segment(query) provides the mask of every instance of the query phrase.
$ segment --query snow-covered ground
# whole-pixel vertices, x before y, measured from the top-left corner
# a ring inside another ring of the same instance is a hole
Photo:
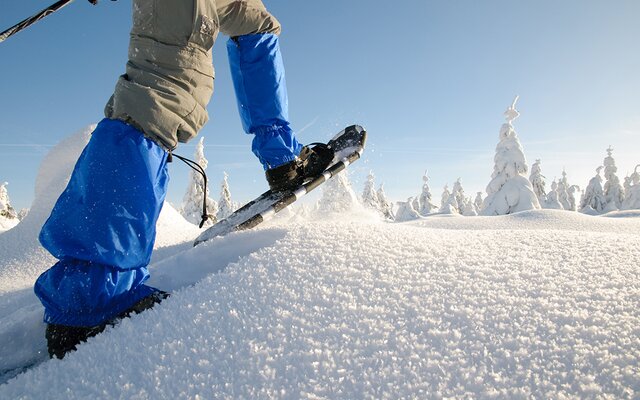
[[[63,360],[46,360],[42,308],[30,289],[35,279],[53,260],[36,244],[37,231],[69,171],[62,168],[48,168],[50,189],[38,196],[30,213],[20,225],[0,235],[0,360],[1,382],[15,375],[19,365],[42,363],[0,385],[0,398],[68,399],[81,398],[171,399],[218,398],[354,399],[363,398],[638,398],[640,387],[640,211],[610,215],[618,218],[596,217],[561,211],[529,211],[502,217],[431,217],[407,223],[385,223],[362,211],[332,216],[279,218],[256,230],[215,239],[193,249],[190,244],[199,231],[168,207],[162,212],[156,253],[151,266],[151,283],[175,294],[153,309],[128,320],[83,344]],[[78,155],[54,150],[49,165],[59,166]]]

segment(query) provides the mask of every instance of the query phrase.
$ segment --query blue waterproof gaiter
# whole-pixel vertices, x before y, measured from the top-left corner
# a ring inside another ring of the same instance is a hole
[[[245,132],[255,135],[252,145],[252,150],[266,169],[274,168],[296,158],[302,149],[289,125],[288,102],[284,67],[281,55],[278,36],[273,34],[254,34],[235,37],[229,40],[227,46],[232,76],[240,115]]]
[[[143,284],[149,277],[147,266],[150,260],[156,233],[155,227],[166,193],[169,178],[166,165],[168,153],[133,127],[117,120],[103,119],[96,128],[76,164],[67,187],[57,201],[40,234],[40,242],[59,262],[40,276],[33,289],[45,308],[44,322],[48,323],[75,326],[96,326],[114,317],[156,290]]]

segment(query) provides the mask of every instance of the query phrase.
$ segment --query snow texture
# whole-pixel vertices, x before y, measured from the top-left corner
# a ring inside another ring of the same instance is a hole
[[[45,205],[61,190],[80,147],[72,141],[49,154],[38,181],[42,188],[31,213],[15,229],[1,234],[0,344],[0,399],[225,399],[248,398],[316,399],[479,398],[521,399],[536,398],[636,398],[640,392],[640,260],[640,211],[614,212],[601,217],[550,210],[532,210],[504,216],[471,218],[435,216],[393,225],[355,209],[332,214],[308,213],[307,218],[275,219],[255,230],[235,233],[191,248],[195,233],[173,209],[166,206],[158,230],[160,244],[151,266],[151,284],[174,293],[171,297],[149,311],[133,317],[89,340],[62,360],[46,360],[41,306],[30,290],[38,270],[49,266],[35,242],[39,227],[36,218],[46,214]],[[16,366],[40,364],[17,375]]]

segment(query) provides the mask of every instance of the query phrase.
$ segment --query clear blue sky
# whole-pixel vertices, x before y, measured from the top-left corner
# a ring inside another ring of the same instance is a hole
[[[503,113],[516,94],[521,96],[518,106],[522,116],[514,122],[530,166],[539,157],[548,183],[566,168],[570,182],[584,188],[612,144],[621,180],[640,160],[640,54],[638,50],[640,1],[563,0],[512,1],[500,0],[418,0],[390,2],[356,0],[314,1],[266,0],[265,4],[284,26],[281,40],[287,73],[292,123],[303,142],[326,140],[346,124],[361,123],[371,134],[365,158],[353,166],[352,182],[359,192],[370,169],[394,201],[419,194],[424,170],[428,168],[433,196],[438,202],[444,185],[460,178],[468,195],[484,190],[492,172],[494,151]],[[9,193],[15,208],[29,207],[39,164],[49,148],[68,135],[102,118],[102,109],[126,63],[131,0],[105,1],[94,7],[85,0],[77,0],[69,6],[0,44],[0,180],[9,182]],[[229,173],[233,199],[246,202],[267,187],[260,167],[249,150],[250,138],[242,132],[229,75],[225,46],[227,38],[221,35],[214,50],[216,77],[214,97],[209,107],[211,121],[203,128],[213,194],[216,198],[224,169]],[[0,6],[0,29],[5,29],[49,4],[54,0],[4,0]],[[178,204],[186,186],[187,169],[174,163],[169,200]],[[192,156],[195,143],[181,146],[179,153]]]

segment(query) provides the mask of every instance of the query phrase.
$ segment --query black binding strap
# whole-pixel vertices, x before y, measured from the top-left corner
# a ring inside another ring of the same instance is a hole
[[[207,177],[205,172],[203,168],[196,162],[176,154],[169,151],[167,162],[172,162],[172,157],[174,156],[184,162],[188,166],[194,170],[202,175],[204,183],[203,194],[203,209],[201,217],[201,221],[198,228],[202,228],[204,224],[209,218],[207,211],[206,205],[207,199]]]

